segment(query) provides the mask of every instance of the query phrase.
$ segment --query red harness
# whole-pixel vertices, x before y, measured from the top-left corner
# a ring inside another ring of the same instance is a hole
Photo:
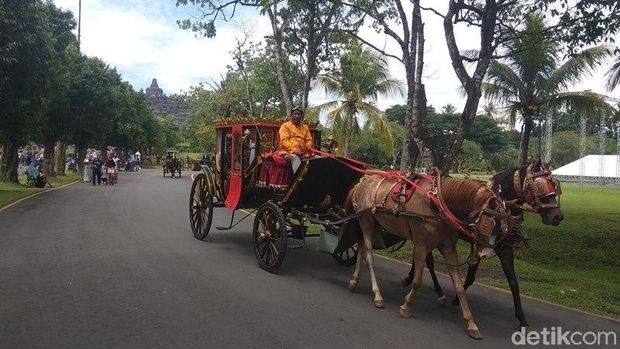
[[[416,189],[426,191],[426,195],[439,212],[440,216],[448,222],[452,228],[458,231],[471,241],[477,241],[477,234],[473,231],[462,221],[452,214],[450,210],[446,208],[439,196],[435,180],[440,179],[440,174],[433,176],[420,174],[418,178],[430,181],[433,185],[434,191],[428,191],[419,185],[420,180],[413,181],[406,176],[402,171],[396,170],[390,170],[386,172],[369,171],[364,168],[372,168],[372,165],[359,161],[346,158],[343,159],[332,154],[315,149],[310,149],[313,153],[332,158],[342,163],[351,169],[359,173],[366,175],[371,175],[383,177],[389,179],[393,179],[405,182],[412,191],[411,196]],[[350,164],[349,161],[363,167],[363,169]]]
[[[519,200],[529,205],[531,207],[525,207],[516,203],[510,205],[527,212],[540,213],[540,210],[547,208],[560,208],[559,199],[561,192],[560,183],[551,176],[551,172],[547,170],[542,170],[536,173],[532,172],[533,165],[529,165],[526,170],[526,177],[521,186],[520,175],[518,168],[513,175],[513,186]],[[540,199],[551,195],[555,195],[557,199],[557,203],[551,204],[544,204]]]

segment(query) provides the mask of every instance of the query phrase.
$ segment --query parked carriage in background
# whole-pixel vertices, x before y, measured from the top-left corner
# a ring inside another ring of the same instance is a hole
[[[166,174],[170,174],[171,178],[175,178],[176,173],[180,179],[182,172],[182,161],[177,156],[177,149],[168,149],[165,161],[163,165],[162,173],[165,178]]]
[[[253,226],[253,241],[256,258],[261,268],[270,272],[276,271],[283,262],[287,248],[299,248],[304,246],[306,237],[321,236],[321,243],[328,241],[332,246],[332,255],[338,263],[345,265],[355,264],[357,245],[356,221],[350,217],[345,217],[344,206],[347,194],[363,175],[354,168],[365,168],[364,164],[346,158],[320,157],[304,161],[296,173],[292,173],[291,166],[275,153],[279,147],[279,129],[282,121],[267,119],[225,119],[216,126],[216,153],[213,166],[201,165],[199,172],[192,175],[193,182],[189,202],[189,215],[192,231],[197,239],[204,240],[210,232],[214,207],[225,207],[233,211],[229,227],[217,227],[218,231],[233,228],[235,210],[247,208],[257,208]],[[315,125],[309,124],[316,150],[321,148],[321,134]],[[308,232],[309,222],[322,226],[321,234]]]

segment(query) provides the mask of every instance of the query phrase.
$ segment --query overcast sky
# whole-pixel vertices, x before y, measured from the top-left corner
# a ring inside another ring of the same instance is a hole
[[[240,30],[233,24],[218,23],[216,38],[196,38],[192,32],[178,29],[175,20],[187,17],[190,7],[175,7],[176,0],[82,0],[82,50],[86,55],[99,57],[118,70],[124,79],[130,82],[137,89],[143,89],[149,86],[152,78],[157,78],[159,85],[166,94],[179,93],[201,82],[219,81],[220,75],[225,73],[227,65],[233,64],[230,54]],[[425,24],[426,46],[425,69],[427,96],[430,105],[440,107],[449,103],[462,109],[465,99],[458,93],[459,83],[453,71],[448,55],[440,19],[429,12],[422,13]],[[257,42],[270,33],[269,19],[251,10],[245,10],[238,18],[253,27],[253,40]],[[392,40],[384,35],[375,33],[372,29],[366,28],[362,30],[362,36],[400,56]],[[457,38],[461,50],[476,48],[477,32],[464,27],[458,27]],[[608,64],[584,83],[574,89],[590,89],[604,94],[602,74],[608,69]],[[78,0],[54,0],[56,5],[74,12],[77,19]],[[389,60],[393,77],[404,80],[404,69],[397,60]],[[401,97],[380,98],[378,105],[382,110],[394,104],[403,104]],[[310,97],[310,104],[319,104],[327,98],[319,91],[313,91]],[[620,98],[620,88],[612,94]],[[438,6],[436,1],[425,1]],[[446,12],[439,6],[440,12]]]

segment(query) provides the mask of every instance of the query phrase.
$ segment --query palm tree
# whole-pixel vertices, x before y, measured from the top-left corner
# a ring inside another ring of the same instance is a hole
[[[389,77],[389,70],[387,62],[379,55],[371,51],[363,49],[361,43],[354,42],[351,46],[349,51],[340,58],[340,68],[337,72],[330,74],[322,74],[317,77],[316,83],[323,88],[328,95],[337,96],[336,100],[330,101],[312,108],[311,112],[317,113],[323,111],[327,111],[327,126],[332,128],[336,140],[343,145],[343,153],[347,157],[350,143],[359,132],[360,124],[364,121],[369,123],[369,127],[377,132],[384,141],[392,143],[393,141],[389,125],[383,113],[374,104],[380,95],[387,96],[402,92],[400,82]]]
[[[573,92],[568,90],[571,85],[578,82],[611,55],[611,51],[604,45],[587,49],[572,57],[563,64],[559,65],[560,49],[556,43],[545,39],[543,17],[539,13],[526,16],[525,29],[511,39],[510,43],[513,54],[501,62],[496,60],[492,61],[487,72],[487,79],[483,86],[483,92],[488,99],[505,105],[510,116],[510,120],[513,125],[518,115],[524,124],[521,137],[519,163],[526,164],[530,138],[535,119],[543,115],[549,115],[560,110],[569,110],[573,112],[586,112],[613,113],[613,108],[605,102],[604,97],[590,91]]]
[[[609,70],[607,73],[608,77],[606,86],[608,91],[611,91],[615,89],[619,84],[620,86],[620,58],[618,58],[618,59]]]

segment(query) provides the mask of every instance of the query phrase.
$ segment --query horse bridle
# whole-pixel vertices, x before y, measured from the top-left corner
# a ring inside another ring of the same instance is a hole
[[[554,208],[560,208],[560,203],[561,187],[559,182],[551,176],[551,172],[545,168],[538,172],[532,172],[533,165],[529,165],[526,170],[526,177],[521,185],[519,170],[516,170],[513,175],[513,183],[514,189],[519,199],[531,206],[536,212],[540,212],[540,210]],[[550,196],[556,196],[556,203],[543,203],[541,199]]]
[[[484,204],[482,209],[472,212],[467,218],[468,225],[472,228],[476,230],[477,240],[488,247],[493,247],[499,242],[494,238],[498,235],[505,236],[511,233],[507,219],[515,219],[506,208],[506,203],[494,194]],[[499,204],[499,209],[491,209],[489,206],[492,199],[496,199]],[[500,235],[495,233],[498,225],[501,231]]]

